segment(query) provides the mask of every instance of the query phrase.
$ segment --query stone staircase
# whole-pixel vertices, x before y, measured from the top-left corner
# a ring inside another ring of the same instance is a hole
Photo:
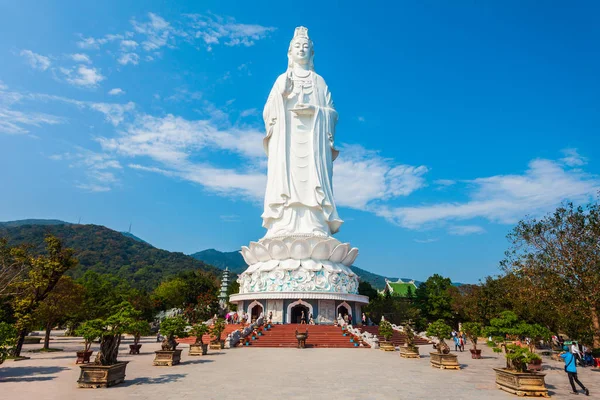
[[[285,325],[273,325],[269,331],[263,331],[263,336],[257,336],[257,340],[251,340],[251,345],[242,347],[282,347],[293,348],[297,347],[297,340],[295,336],[296,328],[300,332],[305,332],[308,328],[308,338],[306,341],[306,348],[355,348],[354,343],[350,343],[350,336],[344,336],[340,327],[336,327],[329,325],[309,325],[287,324]]]
[[[229,334],[234,331],[243,327],[239,324],[226,324],[225,329],[221,335],[222,340],[226,339]],[[195,343],[196,337],[191,336],[189,337],[180,339],[176,339],[178,343],[190,344]],[[204,344],[211,343],[209,342],[215,338],[210,335],[203,335],[203,340]]]
[[[395,330],[394,331],[393,335],[390,341],[395,346],[401,346],[405,344],[406,340],[406,335],[405,335]],[[379,328],[378,326],[356,326],[363,332],[367,332],[377,336],[380,342],[384,340],[382,336],[380,336],[378,332]],[[426,345],[429,343],[428,340],[417,336],[415,336],[415,345],[419,346],[422,345]]]

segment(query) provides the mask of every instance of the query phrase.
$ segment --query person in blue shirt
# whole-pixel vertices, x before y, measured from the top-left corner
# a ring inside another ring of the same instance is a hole
[[[578,379],[576,365],[576,358],[574,354],[570,352],[567,346],[562,347],[565,351],[560,354],[560,357],[564,359],[565,365],[565,371],[568,375],[569,381],[572,388],[572,394],[578,394],[576,389],[575,382],[583,389],[585,395],[589,396],[589,391]]]

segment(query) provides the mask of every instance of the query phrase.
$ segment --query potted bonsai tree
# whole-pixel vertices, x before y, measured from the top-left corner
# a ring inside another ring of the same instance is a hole
[[[181,359],[181,350],[176,349],[178,344],[175,338],[183,338],[188,336],[186,331],[187,323],[184,318],[179,316],[166,318],[161,322],[159,332],[165,337],[161,345],[162,350],[155,351],[156,355],[154,360],[153,365],[158,366],[171,366],[179,364]]]
[[[221,339],[222,332],[225,330],[225,320],[222,318],[217,318],[214,322],[212,327],[210,331],[211,334],[214,338],[212,342],[213,347],[210,348],[219,349],[224,349],[225,341]]]
[[[479,337],[483,335],[483,328],[482,324],[475,322],[468,322],[463,324],[462,323],[462,328],[465,333],[471,342],[473,346],[470,350],[472,359],[480,359],[482,350],[476,348],[477,342]]]
[[[208,350],[208,343],[205,344],[203,341],[203,335],[209,334],[210,330],[209,326],[203,323],[199,323],[192,326],[194,327],[189,331],[189,336],[195,336],[195,343],[191,344],[189,350],[189,355],[206,355]]]
[[[414,341],[415,336],[414,332],[411,326],[408,323],[404,325],[403,329],[405,336],[405,344],[399,348],[400,350],[400,356],[403,358],[420,358],[418,346],[415,345],[415,339]]]
[[[100,337],[102,333],[102,325],[101,320],[92,320],[82,323],[75,331],[75,335],[83,337],[84,341],[84,349],[76,352],[77,357],[76,364],[84,364],[90,362],[90,358],[93,352],[91,349],[92,342]]]
[[[390,323],[386,320],[382,318],[382,320],[380,323],[378,331],[379,335],[384,338],[384,341],[380,342],[380,349],[386,351],[394,351],[395,349],[394,345],[389,341],[393,335],[393,329]]]
[[[130,354],[139,354],[142,346],[139,342],[141,337],[142,336],[150,334],[150,330],[149,323],[143,320],[137,320],[132,324],[127,332],[132,335],[134,339],[134,343],[129,345],[130,349]]]
[[[140,312],[133,307],[129,302],[124,302],[114,307],[110,316],[105,319],[97,319],[88,322],[89,331],[90,338],[94,330],[98,331],[100,339],[100,349],[97,354],[94,362],[86,364],[80,366],[81,370],[80,376],[78,381],[79,387],[93,388],[104,387],[109,387],[120,383],[124,381],[127,362],[119,362],[117,358],[119,348],[121,341],[121,335],[129,330],[132,323],[139,318]]]
[[[451,336],[452,328],[441,319],[440,319],[428,325],[427,332],[428,336],[436,337],[438,339],[438,343],[436,347],[437,352],[430,353],[430,362],[433,367],[444,369],[460,369],[457,359],[457,355],[451,354],[448,346],[443,339],[449,339]]]
[[[528,347],[525,347],[514,344],[506,344],[505,347],[506,368],[494,368],[496,375],[496,384],[499,389],[521,396],[541,396],[548,397],[548,392],[545,386],[544,374],[528,370],[528,365],[537,360],[542,360],[539,355],[530,351]]]
[[[0,364],[2,364],[8,356],[10,352],[16,343],[17,334],[17,330],[11,325],[5,322],[0,322]]]

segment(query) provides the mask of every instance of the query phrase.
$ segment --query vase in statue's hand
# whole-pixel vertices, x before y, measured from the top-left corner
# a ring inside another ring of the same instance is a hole
[[[303,116],[307,115],[311,115],[315,114],[316,110],[316,108],[314,105],[308,104],[299,103],[293,108],[289,110],[297,115],[303,115]]]

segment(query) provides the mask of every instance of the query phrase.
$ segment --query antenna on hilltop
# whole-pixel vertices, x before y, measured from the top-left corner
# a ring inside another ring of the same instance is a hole
[[[131,228],[132,224],[130,222],[129,227],[129,231],[127,232],[131,233]]]
[[[78,217],[78,224],[82,223],[81,222],[81,217]]]

